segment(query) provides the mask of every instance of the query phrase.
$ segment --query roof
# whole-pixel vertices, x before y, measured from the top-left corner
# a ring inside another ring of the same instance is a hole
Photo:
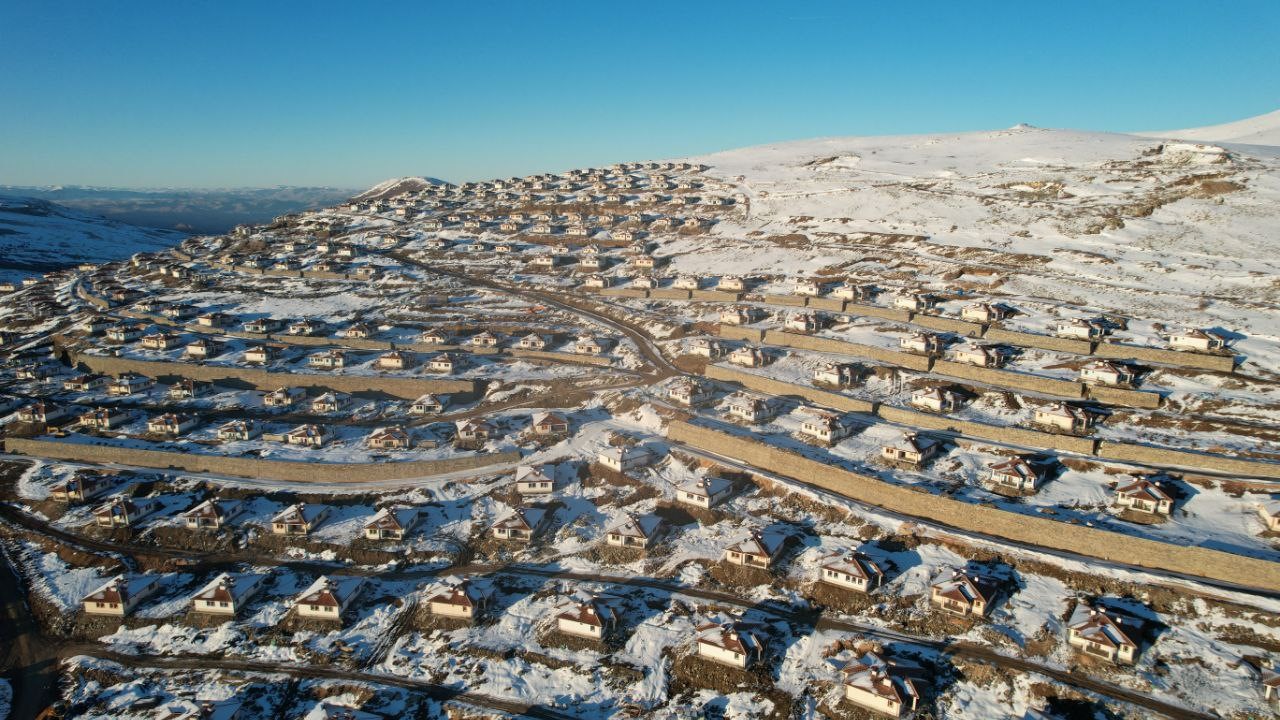
[[[1163,490],[1160,485],[1145,478],[1138,478],[1129,483],[1117,486],[1116,491],[1119,495],[1144,498],[1159,502],[1171,502],[1173,498]]]
[[[597,598],[593,597],[587,601],[575,602],[565,610],[557,614],[557,618],[599,627],[616,623],[617,615],[611,607]]]
[[[746,554],[770,557],[774,557],[784,547],[790,536],[784,533],[768,531],[762,532],[753,531],[748,538],[729,547],[729,551],[736,551]]]
[[[296,598],[296,603],[303,605],[317,605],[335,607],[345,607],[364,585],[365,579],[361,577],[343,576],[327,576],[321,575],[313,583]]]
[[[532,424],[536,426],[547,424],[568,424],[568,420],[561,414],[553,412],[540,412],[534,414],[532,420]]]
[[[887,445],[895,449],[920,453],[924,452],[937,445],[937,441],[927,436],[923,436],[913,433],[907,433],[894,442]]]
[[[912,680],[901,672],[893,672],[897,669],[896,664],[886,660],[876,653],[867,653],[856,662],[845,668],[846,675],[845,683],[875,694],[883,698],[893,700],[902,705],[912,705],[919,694]]]
[[[546,511],[540,508],[519,508],[511,515],[495,523],[494,528],[523,529],[532,530],[540,525],[546,516]]]
[[[122,575],[117,575],[84,597],[82,602],[99,602],[127,604],[133,598],[158,582],[158,577],[143,574],[130,576]]]
[[[418,507],[403,507],[401,508],[381,508],[365,525],[365,529],[396,530],[406,530],[414,525],[419,514]]]
[[[473,607],[482,603],[487,595],[479,589],[468,579],[464,579],[432,597],[427,602],[432,603],[441,603],[465,607]]]
[[[677,487],[677,491],[708,497],[725,493],[732,489],[732,484],[729,480],[716,476],[707,476],[684,483]]]
[[[267,576],[258,574],[234,573],[222,573],[212,580],[194,596],[194,600],[208,600],[238,603],[250,596]]]
[[[1041,473],[1033,463],[1022,457],[1014,457],[996,463],[992,463],[989,467],[992,472],[1007,475],[1015,475],[1025,480],[1039,479]]]
[[[1116,648],[1128,646],[1137,649],[1138,643],[1134,638],[1141,638],[1144,623],[1138,619],[1102,606],[1094,607],[1082,602],[1077,604],[1067,624],[1076,634],[1092,642]]]
[[[883,576],[883,572],[872,558],[860,552],[854,552],[841,555],[834,555],[820,567],[855,577],[866,579]]]
[[[625,516],[607,530],[607,534],[617,534],[630,537],[637,537],[647,539],[653,538],[656,532],[661,529],[665,521],[660,516],[652,514],[638,515],[627,513]]]
[[[243,503],[238,500],[221,500],[209,499],[182,514],[183,518],[224,518],[236,513]]]
[[[547,466],[544,464],[540,465],[522,465],[517,467],[515,473],[515,480],[517,483],[526,482],[554,482],[554,471],[550,475],[544,470]]]
[[[980,600],[985,603],[989,603],[994,597],[998,588],[996,582],[991,578],[971,573],[967,574],[957,570],[951,577],[934,584],[933,589],[941,596],[968,603]]]
[[[272,523],[313,523],[325,510],[325,505],[296,503],[282,510],[272,517]]]
[[[758,626],[738,621],[727,621],[723,622],[710,622],[697,627],[698,642],[718,647],[747,656],[763,653],[765,642]]]

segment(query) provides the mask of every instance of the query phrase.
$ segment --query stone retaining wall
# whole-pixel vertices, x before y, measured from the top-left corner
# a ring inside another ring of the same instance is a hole
[[[913,314],[910,322],[915,325],[935,330],[954,333],[968,337],[982,337],[986,326],[957,319],[930,315]]]
[[[847,412],[875,413],[876,403],[812,387],[788,383],[748,372],[717,365],[708,365],[704,373],[705,377],[715,380],[737,383],[749,389],[777,396],[798,396],[819,405]]]
[[[1130,407],[1152,409],[1158,408],[1161,403],[1161,396],[1157,393],[1095,385],[1086,385],[1085,390],[1088,397],[1103,403]]]
[[[742,297],[740,293],[736,293],[714,290],[695,290],[691,292],[691,299],[697,301],[724,302],[738,302]]]
[[[1153,569],[1271,590],[1280,590],[1280,564],[1199,547],[1172,544],[1004,511],[987,506],[965,503],[920,491],[888,484],[869,476],[837,468],[769,445],[673,419],[668,425],[667,438],[699,449],[737,459],[753,466],[897,513],[924,518],[950,527],[1038,547]]]
[[[797,334],[772,329],[765,332],[765,341],[771,344],[814,351],[850,355],[866,358],[923,372],[929,371],[932,363],[928,357],[895,351],[880,347],[847,342],[834,339]]]
[[[982,337],[987,340],[1021,346],[1075,354],[1088,355],[1093,353],[1093,344],[1087,341],[1014,331],[992,326],[989,326]]]
[[[854,315],[874,317],[901,322],[909,322],[912,317],[912,312],[900,309],[846,302],[844,308],[844,312]]]
[[[1227,457],[1218,455],[1106,441],[1100,441],[1097,455],[1102,458],[1164,466],[1180,466],[1200,468],[1226,473],[1260,477],[1280,478],[1280,463]]]
[[[1234,371],[1235,359],[1233,355],[1217,355],[1138,346],[1115,343],[1099,343],[1093,353],[1099,357],[1115,359],[1126,359],[1229,373]]]
[[[487,467],[511,464],[520,461],[520,452],[514,451],[433,460],[375,463],[339,463],[268,460],[117,447],[106,445],[64,442],[53,440],[9,438],[6,443],[6,452],[63,460],[96,463],[115,463],[133,466],[292,482],[373,482],[431,476]]]
[[[1084,387],[1082,383],[992,368],[985,368],[943,360],[938,360],[933,363],[932,371],[936,374],[980,382],[996,387],[1013,388],[1066,398],[1079,399],[1084,397]]]

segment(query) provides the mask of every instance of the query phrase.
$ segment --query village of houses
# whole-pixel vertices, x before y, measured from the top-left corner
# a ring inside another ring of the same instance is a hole
[[[1276,346],[1223,328],[1183,326],[1033,299],[977,295],[924,273],[911,285],[856,274],[724,273],[690,249],[749,218],[751,194],[697,163],[627,163],[604,168],[460,185],[399,182],[328,210],[301,213],[115,264],[83,267],[0,288],[0,405],[5,425],[3,541],[47,641],[77,649],[61,663],[59,713],[100,718],[686,717],[923,718],[1265,717],[1280,708],[1280,599],[1273,575],[1227,572],[1280,561],[1280,432],[1264,421],[1278,403]],[[899,489],[1067,532],[1090,530],[1132,540],[1132,554],[1062,549],[1047,537],[1005,542],[999,532],[867,501],[675,428],[706,429]],[[1159,544],[1217,552],[1225,569],[1201,575],[1155,564]]]

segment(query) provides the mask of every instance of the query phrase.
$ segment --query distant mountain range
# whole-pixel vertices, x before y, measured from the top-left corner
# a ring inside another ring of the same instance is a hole
[[[128,257],[137,252],[158,250],[176,245],[187,236],[183,232],[134,226],[126,223],[80,212],[41,199],[0,195],[0,278],[9,279],[72,266],[85,262],[104,262]]]
[[[144,227],[169,229],[198,234],[221,234],[240,224],[262,223],[284,214],[333,205],[353,196],[359,190],[324,187],[290,187],[211,189],[151,189],[141,190],[76,186],[33,187],[0,185],[0,194],[50,201],[69,208]]]

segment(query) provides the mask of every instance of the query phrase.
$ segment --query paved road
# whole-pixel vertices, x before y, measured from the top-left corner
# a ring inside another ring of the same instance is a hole
[[[58,671],[54,646],[43,637],[28,605],[25,585],[6,552],[0,547],[0,670],[11,682],[14,694],[9,720],[30,720],[51,703],[55,696]]]

